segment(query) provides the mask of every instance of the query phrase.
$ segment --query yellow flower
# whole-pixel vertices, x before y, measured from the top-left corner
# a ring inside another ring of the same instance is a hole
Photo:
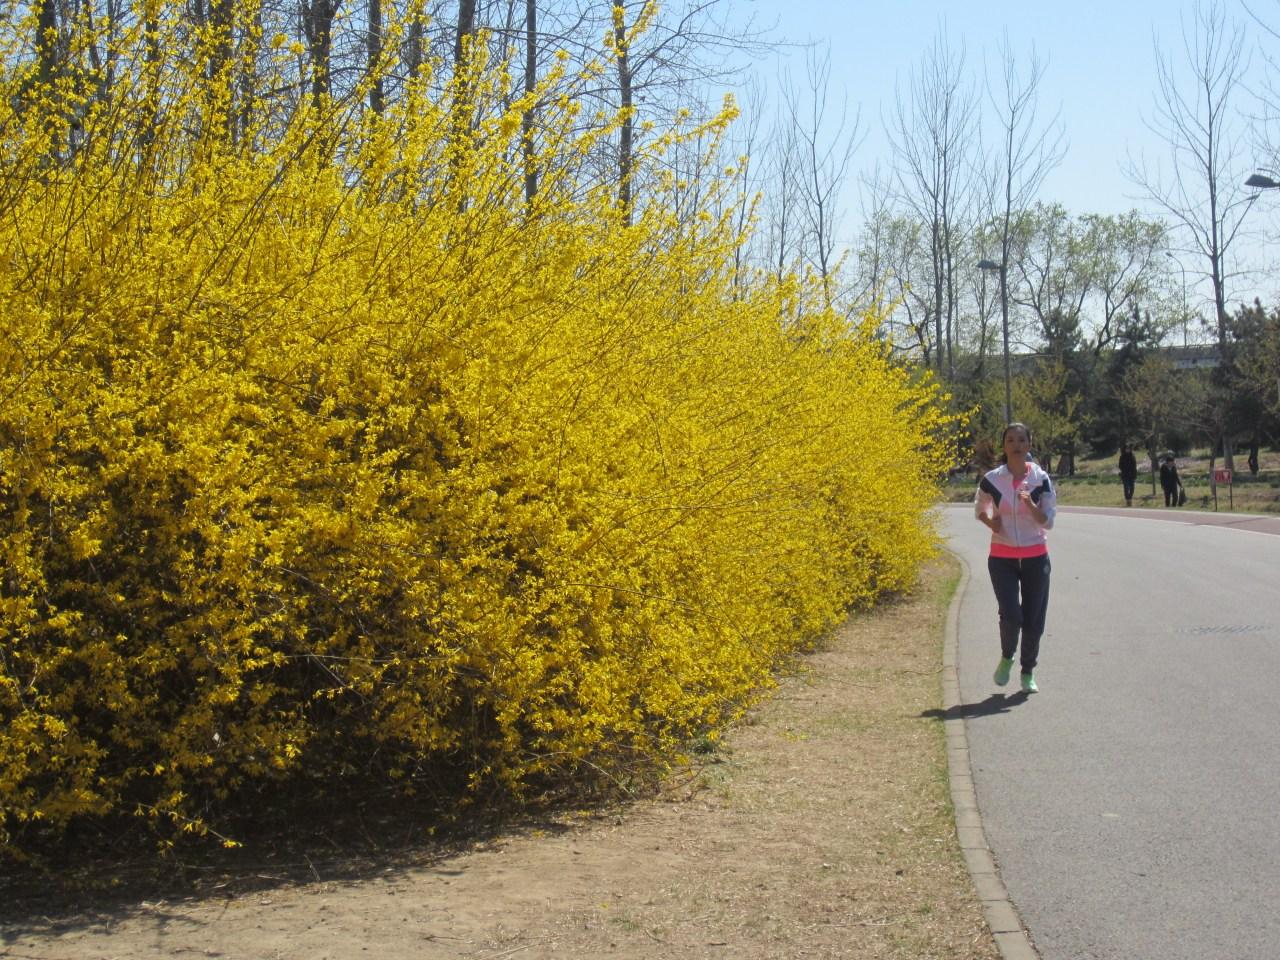
[[[410,793],[433,765],[467,763],[461,777],[477,795],[673,762],[692,737],[713,735],[770,684],[775,666],[857,607],[910,584],[934,541],[929,509],[956,425],[927,376],[892,365],[873,316],[848,320],[813,278],[744,275],[733,208],[736,168],[720,154],[727,115],[689,124],[689,110],[661,121],[634,154],[632,209],[620,209],[615,172],[599,165],[622,120],[617,112],[589,120],[576,71],[565,70],[510,108],[513,78],[481,60],[467,90],[443,96],[435,64],[387,64],[380,112],[370,77],[353,93],[334,77],[332,99],[287,56],[230,62],[210,81],[223,49],[207,36],[193,41],[174,1],[164,5],[159,37],[126,30],[111,95],[101,103],[55,87],[32,97],[22,70],[0,74],[6,173],[17,184],[0,221],[0,292],[7,326],[0,350],[0,549],[6,585],[0,609],[0,855],[19,833],[5,824],[40,819],[59,830],[74,820],[135,812],[167,837],[215,838],[216,820],[304,770],[311,782],[359,780]],[[536,155],[522,149],[523,108],[539,102]],[[361,38],[358,17],[336,22],[335,49]],[[275,32],[270,49],[307,57],[305,43]],[[20,25],[3,21],[0,41],[21,50]],[[675,152],[713,144],[700,165]],[[69,116],[96,135],[72,141]]]

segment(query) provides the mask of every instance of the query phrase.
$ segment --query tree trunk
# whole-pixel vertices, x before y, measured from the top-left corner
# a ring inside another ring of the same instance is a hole
[[[40,0],[36,29],[35,45],[37,52],[37,78],[43,94],[47,90],[51,95],[53,84],[62,71],[61,54],[59,49],[58,34],[57,0]],[[43,120],[49,137],[49,152],[45,161],[52,166],[58,164],[61,153],[62,135],[60,117],[51,110]]]
[[[243,58],[239,86],[239,103],[236,112],[236,142],[243,142],[250,134],[250,127],[254,118],[254,99],[258,84],[256,67],[262,34],[263,21],[261,7],[257,6],[254,13],[254,28],[250,35],[243,39],[245,43],[255,48]]]
[[[209,0],[207,28],[210,39],[210,46],[207,66],[209,129],[210,135],[218,128],[230,144],[236,139],[236,110],[232,101],[236,89],[231,72],[233,49],[233,25],[235,4],[234,0]]]
[[[934,323],[935,361],[939,379],[944,379],[943,371],[945,356],[945,348],[943,322],[945,308],[944,299],[944,262],[942,246],[942,226],[935,206],[935,216],[931,232],[934,291]]]
[[[404,59],[407,73],[411,81],[416,79],[420,74],[423,62],[423,23],[420,15],[414,17],[408,29],[406,38]]]
[[[340,0],[314,0],[304,5],[302,10],[304,27],[312,70],[311,93],[314,104],[318,107],[331,91],[331,65],[332,29]]]
[[[630,226],[632,221],[632,185],[631,181],[633,158],[632,76],[627,47],[627,33],[624,18],[624,7],[614,6],[614,23],[621,108],[623,115],[620,132],[619,169],[619,183],[618,198],[624,226]]]
[[[525,180],[524,191],[526,204],[531,204],[538,190],[538,176],[535,164],[534,124],[535,120],[535,107],[531,104],[524,112],[522,119],[522,145],[525,168]],[[537,0],[526,0],[526,48],[524,88],[526,95],[534,93],[537,83]]]
[[[455,70],[461,72],[466,54],[467,40],[475,31],[476,0],[459,0],[459,11],[455,41]]]
[[[369,108],[375,114],[381,117],[385,108],[385,87],[380,64],[383,47],[383,17],[382,0],[368,0],[367,14],[368,18],[368,70],[373,77],[373,82],[369,91]]]
[[[474,38],[476,5],[475,0],[460,0],[454,51],[454,98],[451,121],[451,135],[456,148],[452,164],[452,176],[458,191],[458,212],[466,211],[468,205],[468,197],[461,179],[463,174],[464,147],[471,134],[472,92],[468,74],[469,70],[469,48]]]
[[[208,10],[208,24],[212,38],[207,75],[209,81],[218,81],[224,73],[231,58],[232,40],[233,0],[210,0]]]
[[[37,78],[41,86],[46,86],[52,83],[59,72],[57,6],[56,0],[41,0],[37,21],[36,45],[38,60]]]
[[[156,137],[156,133],[160,120],[160,65],[162,57],[159,36],[160,26],[159,22],[160,8],[159,0],[148,0],[143,7],[143,24],[145,40],[145,72],[147,88],[147,104],[148,122],[144,124],[139,134],[140,154],[140,163],[146,164]]]

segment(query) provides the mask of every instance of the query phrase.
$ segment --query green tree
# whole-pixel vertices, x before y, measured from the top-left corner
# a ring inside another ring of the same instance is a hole
[[[1074,472],[1074,460],[1088,427],[1089,419],[1085,413],[1083,395],[1074,382],[1072,372],[1062,358],[1051,358],[1038,363],[1033,372],[1016,376],[1011,384],[1014,406],[1019,419],[1031,426],[1035,439],[1036,453],[1041,457],[1044,468],[1052,471],[1057,456],[1057,473],[1069,475]]]
[[[1232,354],[1237,382],[1240,387],[1253,395],[1261,407],[1273,416],[1280,416],[1280,307],[1273,307],[1269,312],[1256,299],[1252,307],[1241,307],[1233,319],[1232,334],[1236,347]]]
[[[1095,384],[1091,407],[1092,415],[1091,442],[1095,449],[1112,449],[1123,443],[1133,443],[1137,435],[1135,426],[1131,423],[1128,409],[1121,399],[1121,387],[1127,375],[1151,350],[1159,345],[1165,329],[1148,312],[1144,313],[1135,302],[1129,314],[1117,322],[1115,336],[1107,349],[1096,355],[1094,366]]]
[[[1233,347],[1228,356],[1228,374],[1239,418],[1233,422],[1249,424],[1251,429],[1249,440],[1251,450],[1249,464],[1251,472],[1256,474],[1258,468],[1257,449],[1265,432],[1275,433],[1280,424],[1280,308],[1274,308],[1269,312],[1256,300],[1252,307],[1241,307],[1233,318],[1230,329]]]
[[[1086,348],[1097,355],[1125,334],[1126,319],[1138,304],[1160,300],[1169,276],[1166,229],[1159,221],[1148,219],[1135,211],[1120,215],[1086,214],[1075,218],[1058,204],[1036,204],[1017,215],[1011,232],[1014,239],[1011,297],[1029,316],[1032,326],[1023,333],[1037,342],[1065,349]]]
[[[1165,355],[1151,352],[1129,368],[1119,384],[1118,397],[1137,438],[1147,449],[1151,468],[1152,490],[1154,496],[1159,454],[1175,430],[1188,424],[1192,408],[1204,398],[1204,390],[1200,377],[1189,383],[1190,378],[1178,376],[1172,361]]]

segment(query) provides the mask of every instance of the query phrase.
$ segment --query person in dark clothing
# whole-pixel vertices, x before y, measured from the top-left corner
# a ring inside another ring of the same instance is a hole
[[[1167,453],[1161,463],[1159,469],[1160,481],[1165,500],[1165,507],[1178,506],[1178,496],[1181,484],[1174,459],[1171,453]]]
[[[1121,449],[1118,465],[1126,506],[1131,506],[1137,477],[1137,464],[1135,456],[1129,445],[1125,444]]]

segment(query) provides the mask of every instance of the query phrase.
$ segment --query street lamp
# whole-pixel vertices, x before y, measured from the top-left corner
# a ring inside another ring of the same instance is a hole
[[[1008,307],[1006,276],[1006,264],[997,263],[989,259],[983,259],[976,264],[979,269],[989,272],[997,272],[999,276],[1002,319],[1003,360],[1005,397],[1004,418],[1005,425],[1012,422],[1010,361],[1009,346]]]

